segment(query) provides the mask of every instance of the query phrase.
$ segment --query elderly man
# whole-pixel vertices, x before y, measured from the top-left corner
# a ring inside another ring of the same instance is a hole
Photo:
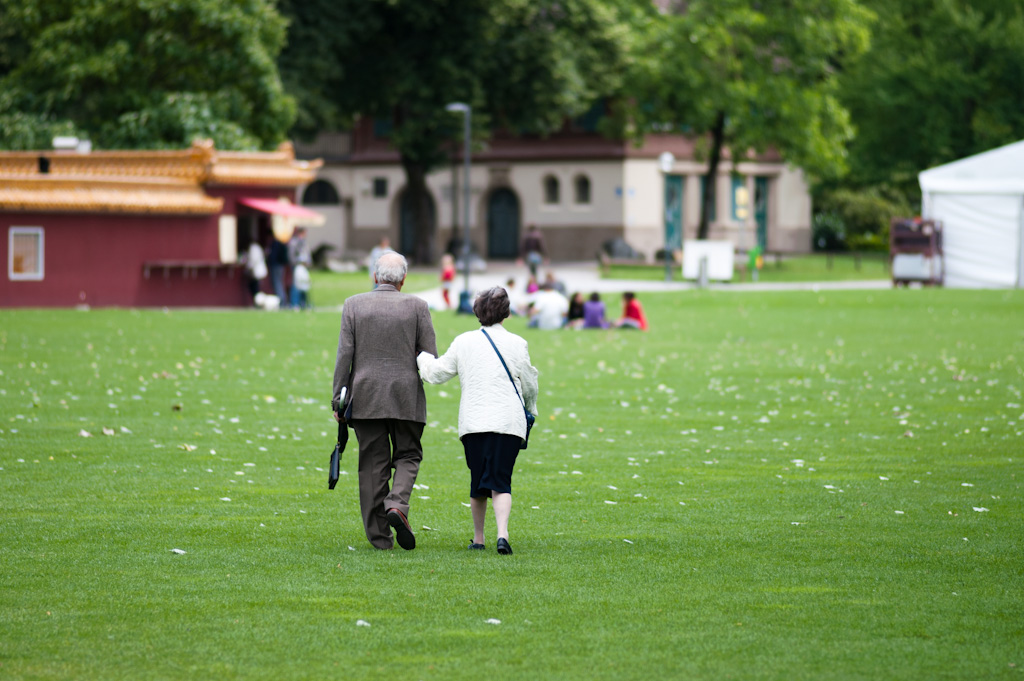
[[[344,304],[333,386],[332,408],[338,421],[342,421],[346,405],[339,404],[341,389],[347,387],[347,401],[351,406],[350,421],[359,442],[359,487],[361,512],[367,539],[377,549],[392,549],[392,527],[402,549],[410,550],[415,547],[415,537],[408,522],[409,500],[422,458],[421,438],[426,420],[426,399],[415,361],[420,352],[436,353],[435,335],[427,305],[423,300],[400,292],[405,280],[407,265],[405,258],[396,252],[386,252],[377,259],[374,269],[375,290],[348,298]]]

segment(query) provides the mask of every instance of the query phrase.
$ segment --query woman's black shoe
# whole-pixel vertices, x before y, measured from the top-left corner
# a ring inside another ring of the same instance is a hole
[[[497,541],[497,550],[498,554],[505,555],[511,555],[513,552],[509,543],[506,538],[499,538]]]
[[[475,550],[483,550],[486,548],[484,544],[480,543],[481,544],[471,542],[468,546],[468,549]]]

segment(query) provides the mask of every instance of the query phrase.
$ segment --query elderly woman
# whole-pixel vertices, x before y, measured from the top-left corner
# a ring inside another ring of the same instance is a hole
[[[508,524],[511,508],[511,482],[514,464],[527,430],[523,406],[535,415],[538,390],[538,370],[531,365],[527,341],[503,328],[503,321],[511,314],[507,292],[500,286],[479,293],[472,308],[483,328],[465,333],[455,338],[447,352],[437,359],[424,351],[417,359],[421,377],[429,383],[442,383],[458,375],[461,385],[458,433],[464,447],[467,465],[471,472],[470,492],[474,534],[469,549],[484,549],[484,526],[487,498],[491,498],[497,529],[497,553],[504,555],[513,553],[508,540]],[[508,370],[503,366],[498,351]]]

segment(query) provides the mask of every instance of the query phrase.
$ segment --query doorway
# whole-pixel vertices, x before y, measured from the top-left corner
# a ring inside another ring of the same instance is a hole
[[[768,204],[769,177],[755,177],[754,206],[754,215],[756,227],[757,244],[764,252],[767,248]]]
[[[488,257],[496,259],[514,259],[518,256],[520,220],[520,209],[518,197],[511,189],[503,187],[494,190],[489,197],[487,212],[488,244]]]

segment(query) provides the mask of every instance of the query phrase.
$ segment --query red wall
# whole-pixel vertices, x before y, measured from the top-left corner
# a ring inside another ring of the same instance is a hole
[[[198,276],[186,278],[182,270],[171,270],[165,280],[162,268],[152,271],[149,279],[144,278],[143,264],[148,261],[219,261],[218,215],[193,217],[166,216],[73,215],[25,213],[0,213],[0,307],[91,305],[96,306],[236,306],[249,304],[245,278],[240,268],[219,268],[212,279],[208,268],[199,270]],[[42,227],[44,231],[44,279],[40,281],[10,281],[8,274],[8,229],[12,226]]]

